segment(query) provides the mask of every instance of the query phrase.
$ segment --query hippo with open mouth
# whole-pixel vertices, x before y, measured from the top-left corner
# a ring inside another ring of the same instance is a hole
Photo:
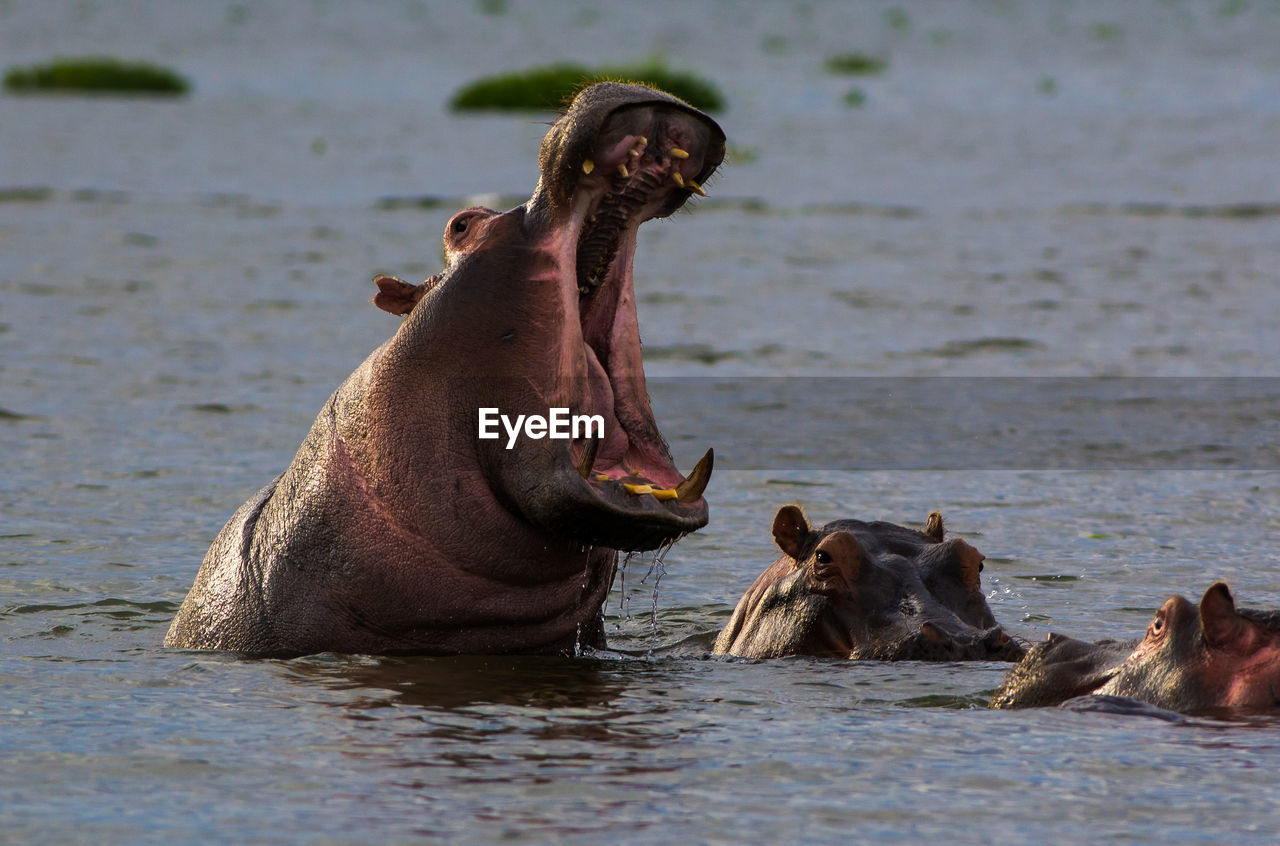
[[[743,596],[712,649],[716,653],[752,658],[769,658],[790,655],[879,660],[1019,660],[1023,647],[1004,633],[995,620],[981,587],[982,554],[961,538],[946,539],[941,514],[931,513],[922,532],[883,521],[836,520],[819,528],[811,527],[799,506],[789,505],[777,511],[772,534],[783,555],[761,574]]]
[[[541,142],[539,183],[528,203],[504,213],[475,208],[454,215],[446,235],[447,269],[399,310],[409,314],[393,337],[375,351],[330,397],[287,470],[243,505],[216,538],[165,639],[166,646],[282,657],[328,651],[363,653],[553,652],[604,644],[601,610],[621,551],[658,549],[707,524],[708,506],[702,495],[712,471],[710,450],[687,477],[677,470],[648,406],[631,269],[641,222],[673,213],[704,184],[724,158],[725,135],[712,119],[670,95],[637,85],[601,83],[582,90]],[[571,438],[543,437],[530,426],[516,439],[479,437],[478,415],[485,409],[543,419],[556,408],[603,424]]]
[[[1079,697],[1122,698],[1185,714],[1215,710],[1272,711],[1280,708],[1280,612],[1237,608],[1227,583],[1219,581],[1209,587],[1197,606],[1182,596],[1170,597],[1155,614],[1142,641],[1088,643],[1054,633],[1028,651],[1024,659],[1013,668],[990,702],[993,709],[1057,705]],[[1123,709],[1123,704],[1103,702],[1099,710]]]

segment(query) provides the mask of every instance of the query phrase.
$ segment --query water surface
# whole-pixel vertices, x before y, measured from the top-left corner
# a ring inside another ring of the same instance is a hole
[[[1280,480],[1275,453],[1278,285],[1280,11],[1272,4],[809,3],[798,7],[697,2],[582,7],[510,3],[0,4],[0,51],[13,63],[102,51],[166,62],[193,76],[195,94],[179,102],[0,97],[0,733],[0,839],[16,842],[408,842],[422,837],[476,841],[1069,841],[1270,842],[1280,822],[1271,775],[1280,764],[1280,729],[1272,718],[1161,720],[1064,711],[990,712],[983,707],[1005,666],[713,660],[705,647],[747,585],[775,556],[767,528],[778,505],[800,501],[816,521],[847,517],[917,523],[934,507],[988,556],[984,583],[996,617],[1020,636],[1137,637],[1162,599],[1228,578],[1243,605],[1279,607]],[[509,206],[532,189],[544,117],[450,116],[443,107],[454,86],[476,75],[553,59],[639,59],[657,52],[724,85],[732,156],[706,202],[642,232],[636,282],[655,409],[683,467],[716,446],[711,524],[666,554],[628,560],[605,607],[611,651],[570,658],[375,658],[327,655],[277,662],[162,650],[159,643],[213,536],[240,502],[285,467],[327,395],[398,323],[368,304],[375,272],[417,280],[439,269],[439,236],[451,212],[475,200]],[[825,74],[822,58],[855,50],[887,56],[888,70],[868,79]],[[844,105],[850,87],[865,90],[864,107]]]

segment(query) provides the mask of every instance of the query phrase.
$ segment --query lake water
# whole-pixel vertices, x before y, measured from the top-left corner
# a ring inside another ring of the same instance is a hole
[[[996,617],[1020,636],[1137,637],[1162,599],[1227,578],[1243,605],[1279,607],[1280,463],[1276,450],[1280,400],[1280,6],[1273,3],[646,3],[316,3],[0,2],[0,55],[14,64],[89,52],[153,59],[188,73],[196,90],[180,102],[0,96],[0,842],[764,842],[1272,842],[1279,825],[1280,722],[1270,718],[1162,720],[1050,709],[999,713],[983,708],[1006,665],[713,660],[706,646],[748,584],[774,557],[768,527],[778,505],[799,501],[818,522],[843,517],[918,522],[934,507],[988,555],[984,581]],[[575,658],[383,659],[326,655],[279,662],[163,650],[159,643],[214,534],[239,504],[286,465],[327,395],[397,324],[368,303],[375,272],[417,280],[438,270],[440,233],[451,212],[476,199],[511,206],[532,190],[545,116],[451,116],[444,107],[455,86],[478,75],[562,58],[594,62],[655,56],[708,75],[725,89],[731,156],[705,202],[642,231],[636,281],[655,410],[683,468],[716,446],[711,524],[666,554],[630,559],[605,608],[612,651]],[[825,57],[858,50],[888,59],[882,75],[840,78],[822,69]]]

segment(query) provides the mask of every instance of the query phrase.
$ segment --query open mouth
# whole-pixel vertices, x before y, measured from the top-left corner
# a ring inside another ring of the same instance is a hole
[[[594,175],[598,165],[601,171],[596,181],[603,181],[608,187],[604,193],[593,192],[586,222],[579,240],[577,260],[578,293],[585,295],[592,293],[602,284],[618,251],[620,237],[640,222],[656,215],[665,204],[664,199],[677,190],[706,197],[706,193],[692,173],[700,166],[690,162],[691,152],[677,145],[688,142],[666,137],[651,144],[648,136],[625,134],[603,152],[599,166],[593,157],[583,161],[584,176]],[[661,128],[653,128],[649,131],[668,133]]]
[[[600,500],[643,520],[647,514],[660,523],[680,522],[688,532],[706,523],[706,504],[701,498],[712,473],[713,453],[709,450],[686,477],[678,471],[652,416],[644,380],[632,272],[638,228],[643,221],[671,214],[693,195],[706,196],[702,184],[720,163],[724,143],[718,129],[703,116],[663,104],[648,103],[615,110],[606,120],[590,150],[577,162],[571,205],[570,235],[575,245],[570,283],[576,286],[578,312],[587,362],[586,405],[590,412],[605,417],[604,436],[575,442],[569,451],[578,473]]]

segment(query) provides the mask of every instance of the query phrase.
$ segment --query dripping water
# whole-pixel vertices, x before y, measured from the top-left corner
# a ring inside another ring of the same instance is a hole
[[[658,609],[659,587],[662,578],[665,573],[665,557],[673,546],[674,541],[667,543],[655,550],[653,557],[646,575],[639,582],[644,585],[652,575],[653,579],[651,599],[651,634],[656,637],[658,633]]]
[[[618,570],[620,574],[619,620],[614,627],[620,630],[623,622],[630,620],[629,609],[630,605],[626,580],[629,564],[638,553],[632,551],[626,553]]]
[[[590,545],[580,546],[580,551],[584,557],[584,565],[581,598],[584,602],[588,599],[591,585],[591,553],[594,547]],[[573,654],[575,658],[582,657],[583,652],[582,635],[582,624],[580,621],[576,627],[573,648]]]

